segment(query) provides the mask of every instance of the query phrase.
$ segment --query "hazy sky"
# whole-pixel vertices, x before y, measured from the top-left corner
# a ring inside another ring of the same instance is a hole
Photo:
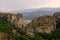
[[[54,7],[52,8],[56,7],[60,7],[60,0],[0,0],[0,10],[19,10],[26,9],[35,8],[48,7]]]

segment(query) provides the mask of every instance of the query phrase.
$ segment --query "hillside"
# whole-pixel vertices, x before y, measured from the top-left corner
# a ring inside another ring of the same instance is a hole
[[[40,32],[45,33],[49,33],[54,30],[54,29],[56,26],[55,18],[52,16],[43,16],[36,18],[31,21],[33,22],[29,22],[31,23],[27,24],[26,28],[28,29],[25,30],[29,32],[27,34],[31,35],[29,33],[33,34],[35,32]]]
[[[50,15],[41,16],[37,18],[35,18],[31,21],[27,20],[30,21],[28,23],[28,25],[25,19],[25,21],[23,21],[23,17],[22,14],[6,13],[0,13],[0,40],[59,40],[60,38],[60,33],[59,35],[60,29],[60,12],[58,12],[54,13],[54,14],[50,16]],[[23,24],[26,23],[27,25]],[[18,24],[18,22],[19,22],[19,23]],[[24,25],[25,25],[25,26],[24,27]]]
[[[48,33],[50,33],[55,30],[58,32],[60,32],[60,12],[57,12],[52,15],[49,15],[41,16],[32,20],[29,24],[26,25],[26,30],[28,35],[34,35],[34,31],[35,32]]]
[[[7,17],[7,20],[11,22],[12,26],[14,24],[17,28],[19,26],[20,28],[23,24],[23,18],[22,14],[18,13],[4,13],[0,12],[0,17]]]
[[[22,15],[21,14],[14,14],[14,13],[0,13],[0,40],[18,40],[21,33],[20,33],[20,31],[22,32],[22,29],[19,28],[22,28],[22,24],[23,23],[21,18],[22,18]],[[6,37],[5,39],[4,37]],[[5,35],[7,35],[5,36]],[[19,23],[18,23],[19,22]],[[22,22],[22,23],[21,23]],[[19,30],[20,30],[20,31]]]

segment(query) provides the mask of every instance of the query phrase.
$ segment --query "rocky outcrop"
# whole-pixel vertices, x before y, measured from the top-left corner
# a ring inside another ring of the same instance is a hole
[[[17,27],[22,27],[23,23],[22,16],[22,14],[18,13],[1,13],[0,11],[0,17],[7,17],[7,20],[11,22],[11,24],[16,26]]]
[[[54,16],[42,16],[37,18],[36,18],[32,20],[33,21],[29,23],[26,27],[26,33],[29,35],[33,35],[35,31],[36,34],[36,32],[47,33],[52,33],[50,32],[54,30],[56,25],[55,18]]]
[[[60,32],[60,12],[57,12],[52,15],[55,17],[56,21],[56,31],[59,32]]]
[[[55,31],[60,32],[60,12],[57,12],[52,15],[50,16],[45,15],[47,16],[43,16],[33,19],[31,23],[30,21],[30,23],[26,25],[26,31],[27,35],[28,35],[32,36],[30,35],[34,36],[34,33],[40,32],[43,33],[51,33],[51,31],[57,30]]]
[[[23,26],[24,24],[22,16],[20,13],[0,13],[0,17],[4,17],[5,18],[6,17],[9,22],[10,20],[11,24],[11,25],[15,25],[15,27],[23,28],[23,29],[26,33],[27,35],[34,36],[34,34],[39,32],[44,33],[50,33],[56,29],[58,32],[60,29],[60,12],[57,12],[52,15],[54,16],[51,15],[50,17],[49,15],[41,16],[32,20],[33,21],[29,21],[31,22],[27,24],[28,25]],[[16,34],[16,30],[13,29],[13,33]],[[26,20],[25,23],[27,23]]]
[[[0,40],[14,40],[10,37],[8,37],[10,36],[5,33],[1,32],[0,33]]]

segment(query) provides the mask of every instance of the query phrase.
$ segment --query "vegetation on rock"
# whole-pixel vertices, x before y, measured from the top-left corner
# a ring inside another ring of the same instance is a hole
[[[43,16],[33,19],[31,23],[30,21],[29,25],[28,23],[23,31],[22,27],[21,29],[22,25],[19,29],[19,26],[14,25],[16,24],[11,23],[11,21],[9,21],[7,16],[1,16],[0,14],[0,40],[60,40],[60,33],[55,30],[57,26],[58,22],[55,21],[57,21],[55,16]],[[4,15],[5,15],[5,14],[4,13]],[[59,22],[59,24],[60,24],[60,23]],[[59,25],[58,24],[58,26],[59,26]],[[47,31],[48,31],[48,32],[47,33]]]

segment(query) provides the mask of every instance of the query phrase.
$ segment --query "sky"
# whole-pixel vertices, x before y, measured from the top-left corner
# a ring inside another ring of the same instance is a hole
[[[35,8],[48,7],[55,8],[56,7],[60,7],[60,0],[0,0],[0,12],[2,10],[3,11],[16,10],[17,10],[30,9]]]

